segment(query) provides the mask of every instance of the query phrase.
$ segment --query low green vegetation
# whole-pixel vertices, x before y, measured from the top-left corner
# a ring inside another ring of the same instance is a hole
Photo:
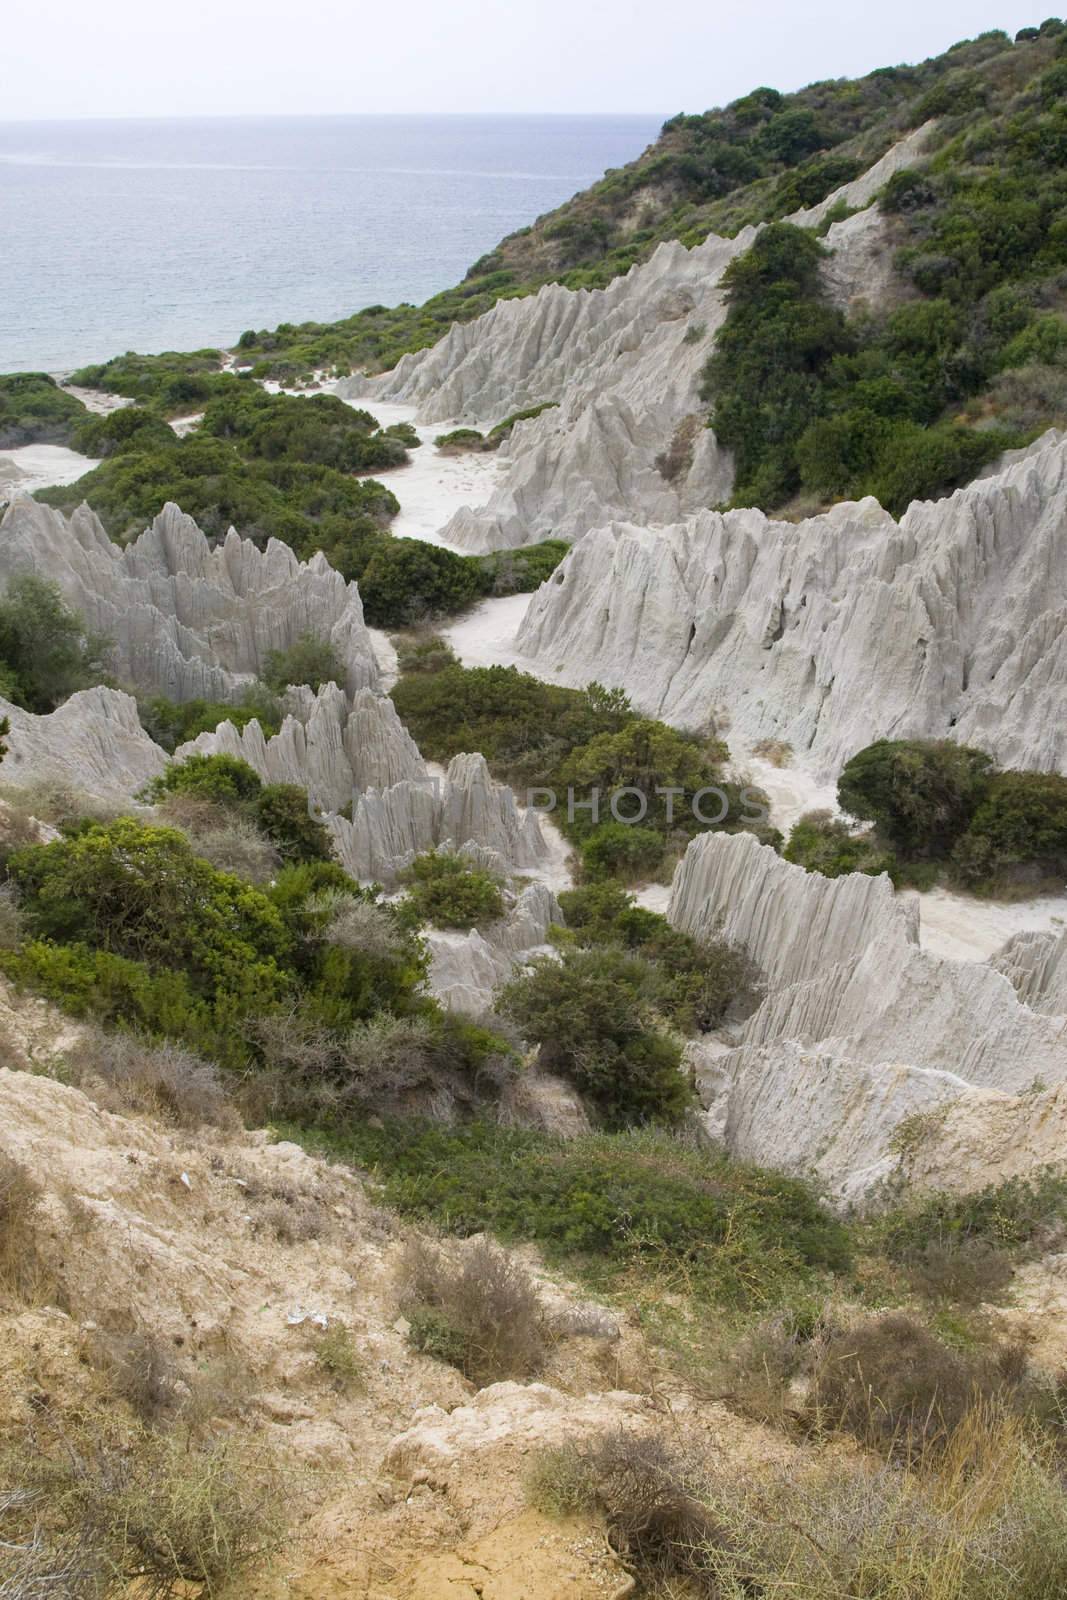
[[[263,681],[267,690],[281,695],[289,685],[305,685],[317,692],[324,684],[332,683],[344,688],[346,681],[346,673],[338,651],[331,641],[309,631],[287,648],[270,650],[267,655],[263,673]]]
[[[191,796],[246,816],[271,842],[284,860],[292,862],[332,861],[330,835],[311,812],[306,791],[291,784],[263,784],[255,770],[243,760],[227,755],[190,755],[180,763],[169,765],[149,787],[145,797],[157,802],[174,795]]]
[[[70,445],[80,422],[89,415],[82,403],[59,387],[55,380],[45,373],[30,372],[0,375],[0,449],[10,449],[33,443]]]
[[[500,448],[517,423],[538,418],[544,411],[557,408],[558,402],[545,402],[513,413],[495,425],[485,434],[474,428],[462,427],[437,437],[435,442],[438,449],[447,454],[472,453],[491,453]]]
[[[139,355],[131,351],[103,363],[86,366],[73,373],[69,381],[76,386],[104,390],[152,407],[162,417],[177,416],[201,409],[216,392],[233,381],[231,375],[221,372],[223,353],[211,348],[188,353],[168,352],[157,355]]]
[[[591,878],[617,876],[632,880],[654,876],[670,853],[682,848],[692,835],[711,826],[760,828],[764,796],[722,776],[727,752],[719,740],[680,733],[652,719],[637,716],[622,693],[593,683],[582,691],[548,685],[511,667],[467,668],[452,663],[431,671],[416,662],[390,691],[399,714],[426,755],[442,762],[467,749],[482,751],[496,775],[544,805],[549,790],[556,795],[555,822],[580,849],[584,873]],[[672,796],[655,792],[671,788]]]
[[[374,416],[347,404],[335,395],[319,394],[303,397],[268,393],[257,384],[234,380],[225,390],[207,403],[198,432],[232,442],[246,459],[295,462],[326,467],[346,474],[371,472],[401,465],[407,461],[407,451],[400,440],[382,433]]]
[[[795,826],[786,850],[787,858],[832,876],[847,870],[888,870],[896,881],[916,881],[927,887],[941,872],[974,893],[1007,894],[1037,890],[1062,880],[1067,870],[1067,780],[1058,774],[998,769],[986,753],[947,741],[881,740],[857,753],[844,767],[838,784],[838,802],[843,812],[874,824],[874,833],[855,839],[842,823],[808,816]]]
[[[500,884],[494,876],[465,857],[444,851],[418,855],[400,877],[407,888],[404,914],[414,925],[425,924],[441,928],[473,928],[497,920],[504,913],[504,902]]]
[[[75,692],[107,681],[108,641],[89,632],[80,618],[65,605],[58,587],[29,573],[13,576],[0,600],[0,695],[36,715],[50,712]]]
[[[709,421],[720,441],[734,451],[737,469],[733,503],[774,509],[800,493],[821,500],[870,494],[899,515],[912,500],[933,497],[967,480],[982,464],[1025,439],[999,428],[966,428],[946,414],[982,380],[978,371],[966,376],[955,352],[967,333],[962,308],[943,297],[909,303],[876,321],[851,322],[830,301],[818,270],[825,250],[809,231],[778,222],[765,230],[726,273],[729,315],[705,368],[702,394],[714,404]],[[985,375],[995,369],[996,353],[987,349]]]
[[[578,1267],[603,1286],[623,1285],[631,1273],[677,1277],[699,1295],[744,1304],[766,1304],[827,1272],[848,1269],[848,1234],[802,1183],[684,1146],[665,1133],[653,1131],[589,1135],[566,1141],[539,1132],[478,1122],[459,1127],[395,1121],[378,1128],[362,1125],[301,1136],[313,1147],[370,1167],[382,1185],[384,1199],[403,1214],[437,1223],[462,1236],[488,1231],[505,1242],[536,1241],[551,1260]]]
[[[240,731],[255,718],[267,738],[278,732],[282,721],[282,709],[276,697],[261,684],[247,689],[237,704],[194,699],[179,704],[159,696],[140,702],[138,708],[142,725],[153,740],[170,753],[183,744],[197,738],[202,732],[213,732],[223,721],[230,721]]]

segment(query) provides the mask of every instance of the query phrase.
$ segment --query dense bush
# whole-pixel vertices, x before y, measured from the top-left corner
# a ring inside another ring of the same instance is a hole
[[[204,755],[194,752],[179,763],[171,763],[149,787],[146,795],[157,802],[173,796],[189,797],[243,817],[269,840],[284,861],[332,861],[332,850],[328,830],[311,814],[306,790],[287,784],[263,785],[256,771],[244,760],[224,754]]]
[[[258,721],[265,736],[269,737],[279,731],[282,719],[281,707],[275,696],[262,686],[258,685],[245,690],[239,703],[211,702],[200,699],[177,703],[160,696],[139,703],[138,710],[142,725],[153,741],[172,753],[178,746],[196,739],[202,732],[213,732],[223,721],[229,721],[240,731],[253,719]]]
[[[268,393],[257,384],[235,382],[207,405],[199,429],[205,434],[231,441],[247,459],[284,460],[325,466],[344,473],[363,473],[403,464],[408,458],[400,440],[382,434],[375,419],[368,412],[351,407],[335,395],[317,394],[304,398]]]
[[[691,1101],[691,1089],[681,1069],[681,1049],[677,1042],[655,1024],[654,980],[640,956],[609,947],[597,950],[563,950],[560,959],[536,959],[527,972],[506,983],[497,996],[498,1010],[513,1022],[527,1040],[539,1046],[542,1067],[568,1078],[595,1108],[606,1126],[617,1128],[647,1120],[676,1120]]]
[[[172,448],[176,437],[169,424],[155,411],[146,406],[133,405],[119,408],[104,415],[88,414],[74,429],[72,443],[75,449],[88,456],[103,459],[127,451],[144,452]]]
[[[43,372],[0,375],[0,449],[10,449],[37,442],[64,445],[71,444],[76,426],[89,415],[82,403],[59,387],[53,378]]]
[[[111,536],[119,539],[139,534],[169,500],[181,505],[209,537],[223,538],[231,526],[260,545],[273,536],[288,544],[305,560],[319,550],[341,552],[337,564],[344,571],[344,552],[381,533],[399,508],[395,495],[372,479],[360,479],[335,469],[292,459],[245,458],[232,442],[195,432],[148,449],[130,447],[115,453],[75,483],[39,491],[38,498],[69,513],[84,500],[98,514]]]
[[[307,685],[314,691],[331,682],[343,688],[346,684],[346,672],[338,651],[331,641],[319,635],[308,632],[286,649],[275,649],[268,653],[263,672],[263,680],[267,688],[281,695],[289,685]]]
[[[869,833],[856,835],[842,818],[835,817],[828,811],[815,811],[804,814],[793,827],[783,852],[785,859],[828,877],[835,877],[854,872],[875,875],[891,872],[894,866],[893,855]]]
[[[976,431],[940,417],[946,406],[971,392],[958,350],[966,325],[959,308],[945,297],[905,305],[878,322],[850,322],[831,304],[818,272],[823,249],[810,232],[779,222],[760,233],[749,252],[733,261],[725,276],[730,314],[704,370],[702,394],[715,403],[711,421],[720,440],[734,450],[736,464],[735,503],[772,509],[800,490],[823,497],[873,495],[898,515],[914,499],[929,497],[966,481],[985,462],[1021,439],[994,427]]]
[[[656,1012],[684,1031],[705,1030],[718,1026],[728,1015],[745,1014],[754,1007],[761,988],[758,974],[745,953],[721,940],[700,941],[670,925],[664,916],[641,907],[617,882],[605,881],[562,892],[560,902],[566,921],[566,932],[556,934],[559,943],[589,949],[607,946],[639,954],[646,967],[641,986]]]
[[[606,1281],[637,1268],[645,1279],[662,1271],[673,1286],[683,1277],[697,1298],[770,1304],[822,1270],[842,1271],[850,1261],[847,1232],[802,1182],[685,1146],[661,1132],[585,1136],[563,1141],[542,1133],[478,1122],[456,1127],[393,1121],[378,1129],[356,1122],[309,1139],[310,1145],[374,1166],[388,1202],[404,1213],[437,1222],[461,1236],[489,1231],[506,1242],[534,1241],[554,1260],[579,1261],[587,1272]]]
[[[103,363],[86,366],[73,373],[69,381],[75,385],[114,393],[153,407],[164,417],[192,411],[203,405],[217,389],[235,383],[232,376],[221,371],[222,352],[210,348],[189,353],[167,352],[157,355],[139,355],[131,351]]]
[[[993,889],[1049,880],[1061,885],[1067,873],[1067,779],[1058,774],[1008,770],[992,776],[964,834],[957,840],[952,857],[952,870],[959,880],[970,887]]]
[[[966,828],[988,788],[993,762],[985,753],[947,741],[913,740],[880,740],[857,753],[846,764],[839,778],[837,795],[840,808],[851,815],[874,823],[891,847],[907,858],[943,857]]]
[[[108,642],[88,631],[82,619],[66,606],[57,586],[28,573],[11,578],[0,602],[0,694],[28,710],[38,714],[50,712],[74,692],[107,681],[105,666]]]
[[[360,592],[367,620],[372,626],[387,628],[408,627],[430,617],[457,611],[470,604],[484,593],[484,585],[476,559],[464,557],[420,540],[390,538],[381,539],[359,577]]]
[[[464,857],[444,852],[431,852],[417,857],[400,876],[408,888],[405,908],[412,922],[447,928],[469,928],[483,925],[500,917],[505,909],[500,885],[493,876]]]

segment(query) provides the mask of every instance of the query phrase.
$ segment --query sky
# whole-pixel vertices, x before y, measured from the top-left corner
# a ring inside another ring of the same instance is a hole
[[[819,78],[849,76],[938,53],[956,41],[998,26],[1009,32],[1040,22],[1044,14],[1008,0],[898,0],[885,7],[858,0],[755,0],[727,5],[721,0],[391,0],[61,0],[10,8],[4,27],[1,119],[267,114],[461,112],[674,113],[718,106],[762,83],[788,91]]]

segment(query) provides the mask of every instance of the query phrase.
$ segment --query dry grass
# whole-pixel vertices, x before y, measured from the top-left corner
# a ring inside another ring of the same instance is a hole
[[[127,1334],[99,1333],[94,1340],[93,1360],[106,1374],[111,1392],[128,1403],[140,1421],[148,1426],[158,1426],[174,1417],[183,1398],[181,1373],[170,1346],[159,1335],[143,1330]]]
[[[99,1424],[84,1423],[78,1433],[27,1438],[0,1463],[10,1514],[3,1532],[38,1587],[0,1588],[0,1594],[26,1600],[55,1595],[56,1600],[135,1593],[139,1600],[171,1600],[176,1595],[220,1596],[243,1571],[277,1548],[282,1539],[291,1484],[284,1497],[276,1470],[266,1460],[227,1441],[198,1442],[189,1435],[146,1433],[124,1438]],[[40,1584],[64,1562],[74,1568],[75,1580],[68,1588]]]
[[[827,1330],[813,1343],[808,1395],[803,1410],[807,1425],[818,1433],[844,1432],[886,1459],[916,1462],[949,1450],[956,1435],[977,1404],[994,1402],[1027,1408],[1032,1384],[1024,1351],[1010,1345],[999,1351],[964,1352],[950,1348],[914,1318],[900,1312],[887,1312],[847,1327]]]
[[[614,1434],[544,1452],[534,1459],[526,1480],[528,1498],[549,1513],[597,1512],[643,1594],[716,1600],[989,1600],[1058,1600],[1067,1590],[1067,1493],[1055,1462],[1036,1448],[1020,1421],[995,1404],[982,1404],[965,1415],[948,1450],[906,1465],[874,1465],[834,1453],[804,1454],[790,1465],[763,1469],[681,1460],[662,1439]]]
[[[787,741],[771,738],[764,738],[753,745],[752,752],[755,756],[764,759],[777,768],[783,768],[791,764],[794,754],[792,745]]]
[[[338,1393],[347,1393],[363,1388],[363,1369],[351,1331],[340,1322],[331,1322],[330,1326],[322,1332],[311,1330],[314,1357],[317,1365]]]
[[[541,1369],[545,1355],[546,1323],[534,1284],[524,1270],[507,1253],[483,1238],[473,1241],[455,1255],[423,1237],[415,1237],[406,1246],[399,1269],[399,1298],[402,1312],[411,1326],[410,1338],[414,1348],[455,1365],[479,1387],[501,1380],[529,1377]]]
[[[231,873],[257,886],[269,884],[281,866],[281,857],[271,841],[248,819],[201,796],[190,793],[176,793],[168,796],[157,808],[159,820],[183,831],[196,853],[220,871]]]
[[[38,1244],[42,1191],[20,1162],[0,1151],[0,1291],[20,1300],[35,1300],[49,1285],[49,1276],[42,1262]]]
[[[77,1054],[64,1060],[62,1078],[80,1089],[104,1109],[123,1114],[132,1112],[145,1114],[170,1125],[189,1129],[207,1126],[229,1130],[240,1126],[240,1120],[230,1101],[217,1067],[184,1047],[170,1041],[154,1042],[133,1033],[91,1031],[79,1044]]]

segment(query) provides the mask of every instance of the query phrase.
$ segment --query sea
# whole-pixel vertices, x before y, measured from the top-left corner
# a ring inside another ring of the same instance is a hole
[[[311,319],[333,321],[372,304],[418,303],[460,280],[470,265],[499,241],[638,154],[655,138],[662,119],[650,116],[352,116],[0,122],[0,372],[38,370],[59,373],[130,350],[148,353],[232,345],[243,330]]]

